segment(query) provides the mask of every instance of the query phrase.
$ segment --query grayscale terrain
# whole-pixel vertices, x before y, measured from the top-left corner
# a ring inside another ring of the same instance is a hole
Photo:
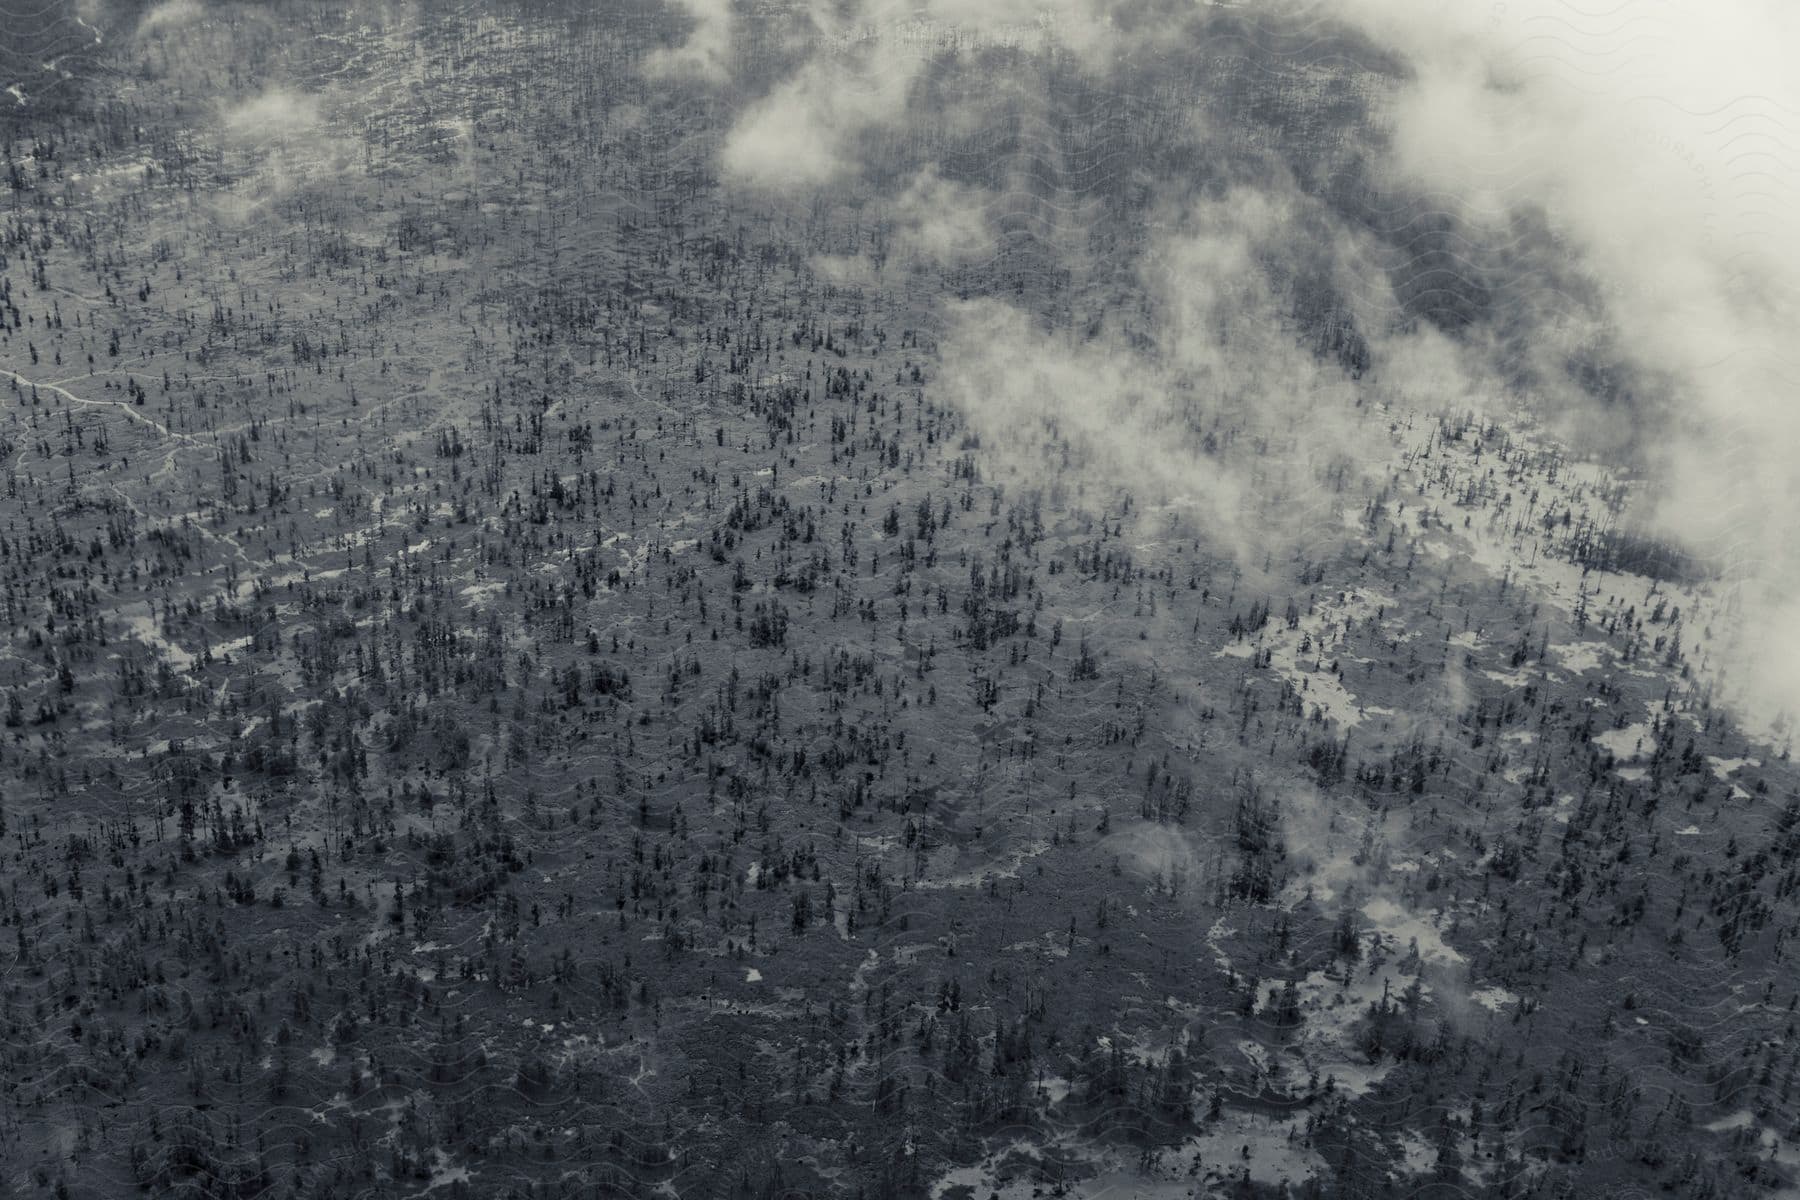
[[[1789,751],[1800,691],[1800,410],[1794,406],[1800,19],[1776,3],[1077,0],[0,0],[0,1197],[1024,1200],[1029,1197],[1800,1197],[1799,780]]]

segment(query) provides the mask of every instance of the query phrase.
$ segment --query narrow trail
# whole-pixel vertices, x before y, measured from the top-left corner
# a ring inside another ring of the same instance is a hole
[[[78,396],[55,383],[34,380],[7,369],[0,367],[0,372],[19,384],[55,393],[74,404],[95,407],[117,407],[133,419],[158,431],[165,437],[180,441],[192,446],[205,448],[205,443],[187,434],[172,431],[167,427],[137,410],[136,406],[124,401],[90,399]]]
[[[163,437],[201,450],[213,450],[208,444],[190,435],[170,430],[167,426],[138,411],[135,406],[125,401],[94,400],[78,396],[57,384],[35,380],[5,368],[0,368],[0,375],[5,375],[18,384],[55,393],[73,404],[92,407],[116,407],[131,418],[159,432]],[[236,538],[207,528],[203,523],[197,521],[190,524],[204,536],[229,545],[240,561],[250,566],[268,566],[250,557]],[[115,483],[110,487],[140,518],[149,521],[151,517]],[[172,449],[159,474],[167,471],[174,453]]]

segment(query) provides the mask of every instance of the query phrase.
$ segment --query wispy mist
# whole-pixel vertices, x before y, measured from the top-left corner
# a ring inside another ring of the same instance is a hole
[[[1599,15],[1563,3],[1431,7],[1362,0],[1345,10],[1366,34],[1404,54],[1414,73],[1392,98],[1392,150],[1379,167],[1389,186],[1428,195],[1488,244],[1511,240],[1527,220],[1553,234],[1569,265],[1566,276],[1524,272],[1498,281],[1517,310],[1510,315],[1529,340],[1535,402],[1603,445],[1626,446],[1644,475],[1629,518],[1701,557],[1739,587],[1747,622],[1730,658],[1739,678],[1735,698],[1756,708],[1800,709],[1800,560],[1790,530],[1800,526],[1800,474],[1791,451],[1800,441],[1800,407],[1792,400],[1790,332],[1800,324],[1800,239],[1792,212],[1799,162],[1790,127],[1800,110],[1791,64],[1800,39],[1793,10],[1755,0],[1700,7],[1632,4]]]
[[[1022,450],[1024,438],[1065,441],[1093,482],[1131,480],[1167,501],[1185,498],[1223,541],[1265,553],[1330,520],[1320,478],[1354,482],[1329,460],[1334,450],[1379,477],[1383,447],[1370,435],[1366,402],[1390,399],[1418,409],[1526,410],[1639,481],[1626,523],[1679,545],[1731,581],[1748,621],[1731,663],[1740,702],[1800,708],[1799,556],[1786,532],[1800,525],[1800,480],[1788,448],[1800,443],[1800,409],[1788,400],[1786,334],[1796,326],[1800,244],[1789,216],[1797,162],[1786,125],[1800,110],[1790,70],[1796,21],[1760,0],[1684,12],[1631,6],[1606,18],[1556,3],[1422,6],[1385,0],[1249,8],[937,3],[916,7],[811,4],[790,18],[798,68],[748,96],[722,141],[719,163],[728,182],[787,197],[878,175],[892,232],[885,268],[954,270],[967,299],[945,305],[946,380],[992,449]],[[1102,99],[1055,105],[1071,78],[1083,79],[1180,153],[1110,155],[1102,144],[1079,163],[1062,158],[1066,131],[1107,121]],[[1063,75],[1037,99],[942,86],[998,46],[1037,56]],[[743,18],[726,6],[683,1],[694,21],[688,38],[651,62],[658,72],[684,62],[723,80],[722,40]],[[1011,148],[978,165],[938,160],[929,144],[896,165],[893,138],[982,146],[980,131],[1011,124]],[[980,287],[984,267],[1038,287]],[[1124,280],[1137,289],[1118,307],[1099,293]],[[1042,299],[1060,288],[1061,321]]]

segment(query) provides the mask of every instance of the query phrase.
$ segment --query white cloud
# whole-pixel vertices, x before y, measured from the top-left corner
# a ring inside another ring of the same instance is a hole
[[[1388,448],[1368,409],[1356,407],[1352,379],[1297,339],[1286,296],[1275,288],[1264,263],[1294,249],[1293,229],[1310,201],[1291,192],[1243,187],[1214,200],[1194,201],[1169,216],[1135,266],[1149,309],[1093,334],[1046,329],[1026,311],[991,299],[948,305],[940,380],[983,441],[985,458],[1019,479],[1081,486],[1095,509],[1107,506],[1119,490],[1131,492],[1138,520],[1176,520],[1230,551],[1245,572],[1289,574],[1288,555],[1340,530],[1343,499],[1322,482],[1332,464],[1376,463]],[[1335,247],[1308,247],[1302,253],[1335,253]]]
[[[1329,411],[1344,380],[1302,348],[1259,267],[1283,239],[1329,243],[1332,289],[1376,348],[1365,387],[1421,407],[1484,408],[1527,376],[1539,407],[1569,431],[1603,432],[1633,448],[1651,470],[1632,519],[1727,568],[1741,588],[1750,633],[1731,657],[1743,701],[1800,710],[1800,644],[1778,645],[1768,629],[1792,617],[1800,587],[1800,477],[1790,449],[1800,445],[1800,414],[1788,344],[1800,322],[1800,151],[1791,126],[1800,119],[1800,10],[1769,0],[1680,5],[1636,3],[1594,12],[1553,0],[1510,0],[1504,5],[1351,0],[1288,9],[1301,29],[1343,21],[1412,70],[1378,106],[1381,140],[1366,144],[1373,180],[1403,215],[1434,207],[1455,213],[1479,269],[1515,272],[1493,279],[1500,316],[1451,337],[1400,321],[1381,266],[1405,255],[1320,214],[1272,174],[1235,192],[1228,212],[1208,203],[1176,208],[1174,229],[1141,258],[1138,279],[1154,302],[1148,351],[1113,327],[1091,345],[993,301],[952,308],[946,379],[994,430],[1054,428],[1116,473],[1242,519],[1249,473],[1215,469],[1172,433],[1203,419],[1286,437],[1305,454],[1327,454],[1333,442],[1299,430]],[[906,121],[926,64],[954,30],[962,43],[1054,46],[1096,71],[1182,26],[1176,19],[1138,31],[1095,0],[881,0],[812,2],[794,21],[812,40],[796,71],[742,111],[720,149],[727,180],[774,193],[805,193],[858,175],[868,133]],[[950,182],[927,164],[905,178],[891,203],[892,261],[941,266],[965,263],[998,246],[998,192]],[[688,41],[670,56],[720,78],[730,11],[714,0],[683,0],[696,20]],[[1570,370],[1582,356],[1629,366],[1634,395],[1610,406],[1593,401]],[[932,115],[947,127],[992,116],[978,104]],[[1288,487],[1305,488],[1306,470],[1284,462]]]
[[[204,16],[204,9],[198,0],[164,0],[145,13],[138,26],[139,36],[161,29],[178,27],[200,19]]]
[[[226,107],[222,113],[222,122],[227,132],[241,138],[273,138],[309,132],[318,126],[320,119],[320,102],[317,96],[284,88],[272,88],[249,100]]]
[[[942,178],[935,166],[927,166],[916,174],[895,202],[893,217],[897,229],[893,253],[902,259],[928,265],[948,265],[992,255],[996,246],[995,233],[987,217],[988,196],[979,189]]]
[[[881,55],[874,46],[865,45],[810,58],[795,76],[746,110],[727,136],[720,162],[729,180],[767,190],[812,189],[848,174],[854,167],[853,142],[859,134],[901,112],[917,65],[902,55]]]
[[[1392,182],[1439,195],[1492,237],[1504,236],[1506,219],[1526,209],[1540,210],[1599,288],[1612,329],[1611,350],[1666,386],[1673,410],[1665,421],[1637,406],[1597,414],[1612,423],[1638,421],[1649,438],[1654,483],[1640,491],[1638,517],[1652,529],[1722,564],[1741,584],[1749,623],[1735,656],[1744,702],[1800,712],[1800,642],[1774,635],[1791,627],[1800,586],[1800,552],[1789,531],[1800,526],[1800,408],[1789,346],[1800,323],[1800,226],[1793,205],[1800,192],[1800,89],[1791,65],[1800,49],[1800,19],[1791,6],[1759,0],[1683,5],[1628,3],[1600,14],[1549,0],[1514,0],[1506,5],[1417,6],[1390,0],[1355,0],[1342,10],[1375,39],[1408,55],[1417,73],[1393,106]],[[1568,351],[1544,312],[1540,354],[1546,359]]]
[[[647,59],[644,70],[653,77],[690,75],[717,82],[727,80],[730,75],[733,40],[736,35],[736,22],[731,0],[673,0],[693,22],[688,34],[680,45],[655,51]]]
[[[1103,66],[1120,42],[1105,5],[1093,0],[876,0],[841,5],[825,0],[813,0],[795,11],[797,26],[809,33],[809,52],[795,73],[741,113],[720,153],[727,178],[765,190],[806,191],[852,175],[857,167],[855,139],[865,131],[905,120],[908,93],[930,58],[953,38],[992,44],[1056,45],[1090,66]],[[648,69],[657,74],[669,74],[677,64],[702,65],[715,80],[726,76],[724,49],[733,27],[726,0],[678,0],[696,17],[693,29],[681,47],[653,57]]]
[[[360,142],[334,135],[325,124],[323,99],[318,95],[285,88],[272,88],[249,99],[222,107],[218,114],[223,143],[242,173],[231,189],[215,196],[215,210],[222,219],[239,222],[253,219],[298,187],[319,185],[360,175],[362,168]]]

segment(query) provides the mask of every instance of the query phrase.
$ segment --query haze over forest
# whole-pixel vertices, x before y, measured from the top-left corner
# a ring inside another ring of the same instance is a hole
[[[1800,987],[1785,957],[1800,893],[1800,793],[1789,751],[1800,700],[1800,424],[1788,345],[1800,321],[1798,17],[1784,4],[1137,0],[269,0],[18,0],[0,12],[0,582],[0,923],[0,1196],[907,1196],[1800,1196]]]

